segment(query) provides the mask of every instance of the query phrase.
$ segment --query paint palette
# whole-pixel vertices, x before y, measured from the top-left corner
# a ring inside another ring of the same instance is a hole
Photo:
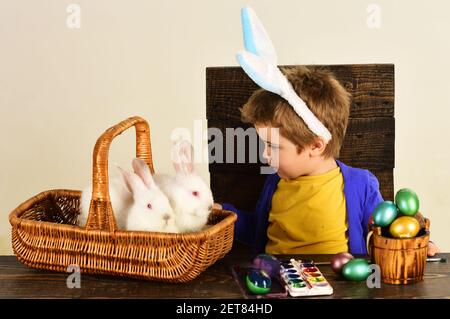
[[[333,289],[313,261],[303,261],[292,259],[288,262],[282,262],[281,264],[280,275],[285,283],[289,293],[292,297],[307,296],[329,295],[333,294]]]

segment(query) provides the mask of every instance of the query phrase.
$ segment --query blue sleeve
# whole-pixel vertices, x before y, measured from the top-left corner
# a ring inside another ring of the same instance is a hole
[[[222,209],[232,211],[237,214],[237,220],[235,224],[234,236],[236,240],[243,242],[243,243],[252,247],[254,246],[255,236],[256,220],[255,216],[257,215],[253,212],[245,211],[236,209],[232,204],[226,203],[222,203]]]
[[[265,244],[267,237],[266,230],[267,232],[268,215],[270,207],[271,199],[276,188],[279,180],[277,173],[274,173],[267,176],[266,178],[258,199],[256,203],[254,211],[246,211],[235,208],[232,204],[226,203],[222,203],[222,209],[227,210],[234,211],[237,215],[237,219],[235,226],[234,236],[236,240],[240,241],[250,246],[255,250],[260,251]]]
[[[369,219],[373,212],[376,206],[381,202],[383,202],[383,198],[379,190],[379,183],[377,179],[373,174],[369,172],[368,180],[368,184],[366,196],[364,205],[363,210],[362,226],[364,238],[366,238],[368,233],[368,227]]]

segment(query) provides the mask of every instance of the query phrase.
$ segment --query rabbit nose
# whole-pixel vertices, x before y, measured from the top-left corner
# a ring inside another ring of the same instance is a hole
[[[209,209],[211,212],[213,205],[209,205],[208,207],[208,211]]]
[[[168,220],[172,217],[171,216],[167,214],[165,214],[164,216],[163,214],[163,219],[167,221]]]

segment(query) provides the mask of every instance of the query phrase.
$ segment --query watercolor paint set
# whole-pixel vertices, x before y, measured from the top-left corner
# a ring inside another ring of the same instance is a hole
[[[329,295],[333,294],[333,288],[326,279],[314,262],[310,260],[306,261],[292,259],[288,262],[281,262],[280,275],[288,290],[290,296],[295,297]]]

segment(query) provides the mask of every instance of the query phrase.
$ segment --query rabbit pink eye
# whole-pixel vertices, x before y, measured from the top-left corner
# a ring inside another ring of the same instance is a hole
[[[152,209],[152,207],[151,203],[148,203],[147,207],[150,209]]]
[[[199,192],[198,191],[194,191],[193,190],[192,195],[198,197],[199,196]]]

